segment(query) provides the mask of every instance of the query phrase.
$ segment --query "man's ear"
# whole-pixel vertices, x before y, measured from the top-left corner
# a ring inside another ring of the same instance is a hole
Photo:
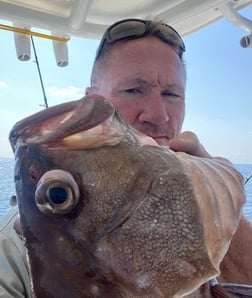
[[[86,87],[85,94],[85,95],[89,95],[94,94],[94,91],[92,87]]]

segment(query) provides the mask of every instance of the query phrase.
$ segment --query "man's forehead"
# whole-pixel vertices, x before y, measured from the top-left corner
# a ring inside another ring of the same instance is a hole
[[[112,65],[114,66],[119,65],[123,65],[123,72],[127,68],[132,67],[134,68],[136,62],[138,68],[141,66],[145,69],[148,65],[152,67],[158,64],[165,67],[172,68],[184,68],[183,63],[174,49],[169,45],[157,38],[150,36],[152,37],[147,37],[130,40],[125,41],[125,40],[117,42],[113,46],[110,50],[107,59],[107,66]]]
[[[158,82],[159,79],[153,74],[151,75],[143,73],[139,73],[133,74],[133,73],[129,75],[131,76],[126,76],[121,78],[121,80],[119,77],[117,81],[119,84],[124,83],[134,84],[135,83],[139,85],[151,85],[156,83],[154,82]],[[167,85],[168,85],[172,86],[173,84],[168,81],[167,80]]]
[[[115,86],[122,84],[155,84],[158,82],[164,88],[169,85],[178,85],[184,88],[185,82],[185,70],[182,62],[175,51],[169,46],[155,37],[148,37],[131,40],[124,40],[117,43],[111,48],[108,57],[103,57],[104,63],[100,74],[108,84]]]

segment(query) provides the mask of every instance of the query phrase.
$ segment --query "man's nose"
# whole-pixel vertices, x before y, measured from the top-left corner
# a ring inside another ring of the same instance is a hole
[[[161,94],[152,94],[145,98],[145,102],[142,109],[141,113],[139,116],[139,120],[142,122],[148,122],[157,125],[166,123],[169,119],[169,117],[166,105],[163,98],[162,98]]]

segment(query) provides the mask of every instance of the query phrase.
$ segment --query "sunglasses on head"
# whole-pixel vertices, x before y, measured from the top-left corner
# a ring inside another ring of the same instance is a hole
[[[150,25],[154,23],[153,35],[158,37],[162,40],[168,44],[172,45],[176,49],[179,56],[181,58],[185,50],[185,46],[183,41],[181,37],[175,29],[168,25],[164,23],[160,23],[154,24],[156,23],[150,20],[132,19],[126,19],[115,23],[108,28],[105,32],[102,38],[99,46],[96,53],[95,62],[99,58],[106,43],[112,44],[113,43],[125,39],[135,39],[146,36],[150,29]]]

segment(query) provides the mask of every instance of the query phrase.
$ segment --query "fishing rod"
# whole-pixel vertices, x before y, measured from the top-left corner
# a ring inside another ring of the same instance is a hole
[[[250,176],[248,176],[245,180],[244,185],[252,178],[252,174],[251,172]]]
[[[44,99],[44,104],[47,109],[48,107],[48,103],[45,91],[42,77],[39,64],[36,52],[35,45],[33,40],[33,36],[31,34],[31,40],[34,54],[35,58],[35,63],[36,63],[39,76],[40,82],[41,87]]]

